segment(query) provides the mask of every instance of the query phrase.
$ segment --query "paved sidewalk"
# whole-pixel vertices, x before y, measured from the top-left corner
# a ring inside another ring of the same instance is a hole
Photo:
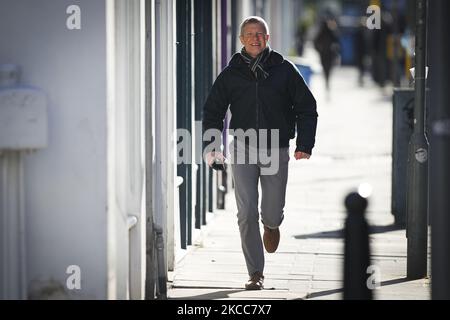
[[[374,187],[367,214],[368,221],[373,227],[371,237],[372,263],[378,266],[381,273],[381,287],[375,291],[375,299],[429,299],[430,284],[428,279],[413,281],[406,281],[406,239],[404,230],[396,230],[392,226],[394,219],[390,212],[391,174],[392,108],[390,96],[383,96],[380,90],[373,86],[358,89],[356,69],[341,68],[333,74],[330,102],[326,100],[321,75],[314,77],[311,88],[318,101],[319,122],[317,140],[313,156],[309,161],[296,161],[291,157],[284,221],[281,228],[281,242],[278,251],[273,254],[266,254],[265,291],[244,291],[243,286],[248,277],[241,248],[236,216],[236,210],[233,191],[227,195],[226,210],[217,210],[215,218],[208,227],[207,236],[182,259],[171,276],[173,280],[169,293],[169,299],[342,299],[342,288],[343,242],[341,231],[346,216],[343,200],[346,194],[364,181]]]

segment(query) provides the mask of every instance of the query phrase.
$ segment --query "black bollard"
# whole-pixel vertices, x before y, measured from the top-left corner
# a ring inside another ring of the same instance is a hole
[[[368,275],[367,270],[370,265],[370,258],[369,235],[368,225],[364,216],[368,203],[367,199],[363,197],[359,194],[355,192],[349,194],[345,200],[345,204],[348,214],[345,224],[344,278],[344,300],[372,300],[372,291],[367,284]]]
[[[158,275],[157,300],[167,300],[167,273],[166,260],[165,251],[164,238],[163,229],[159,226],[154,226],[156,241],[155,240],[156,245],[156,251]]]

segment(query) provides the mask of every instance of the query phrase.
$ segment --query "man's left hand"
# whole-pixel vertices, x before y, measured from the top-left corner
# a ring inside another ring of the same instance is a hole
[[[303,152],[297,151],[299,152],[295,152],[294,156],[296,160],[307,159],[308,159],[312,156],[311,155]]]

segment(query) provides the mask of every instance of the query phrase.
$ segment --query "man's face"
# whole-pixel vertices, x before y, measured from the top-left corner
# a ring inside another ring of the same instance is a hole
[[[265,49],[267,45],[267,41],[269,40],[269,35],[265,34],[265,29],[261,24],[257,23],[252,23],[246,25],[243,30],[243,34],[240,36],[240,40],[245,49],[248,54],[254,58]]]

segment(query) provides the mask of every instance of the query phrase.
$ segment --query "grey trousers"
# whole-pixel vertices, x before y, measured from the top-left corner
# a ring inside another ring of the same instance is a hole
[[[273,154],[279,166],[275,173],[268,174],[264,174],[264,169],[267,165],[260,162],[259,156],[256,164],[248,161],[244,164],[236,164],[236,156],[245,152],[247,156],[253,152],[247,147],[237,146],[233,141],[230,145],[233,178],[235,187],[235,194],[238,211],[237,215],[242,247],[248,271],[250,276],[257,271],[263,272],[264,268],[264,251],[260,232],[258,202],[259,198],[258,186],[259,180],[261,183],[261,212],[262,223],[266,226],[273,229],[280,226],[284,218],[283,210],[285,205],[285,197],[288,174],[289,148],[281,148],[276,150]]]

